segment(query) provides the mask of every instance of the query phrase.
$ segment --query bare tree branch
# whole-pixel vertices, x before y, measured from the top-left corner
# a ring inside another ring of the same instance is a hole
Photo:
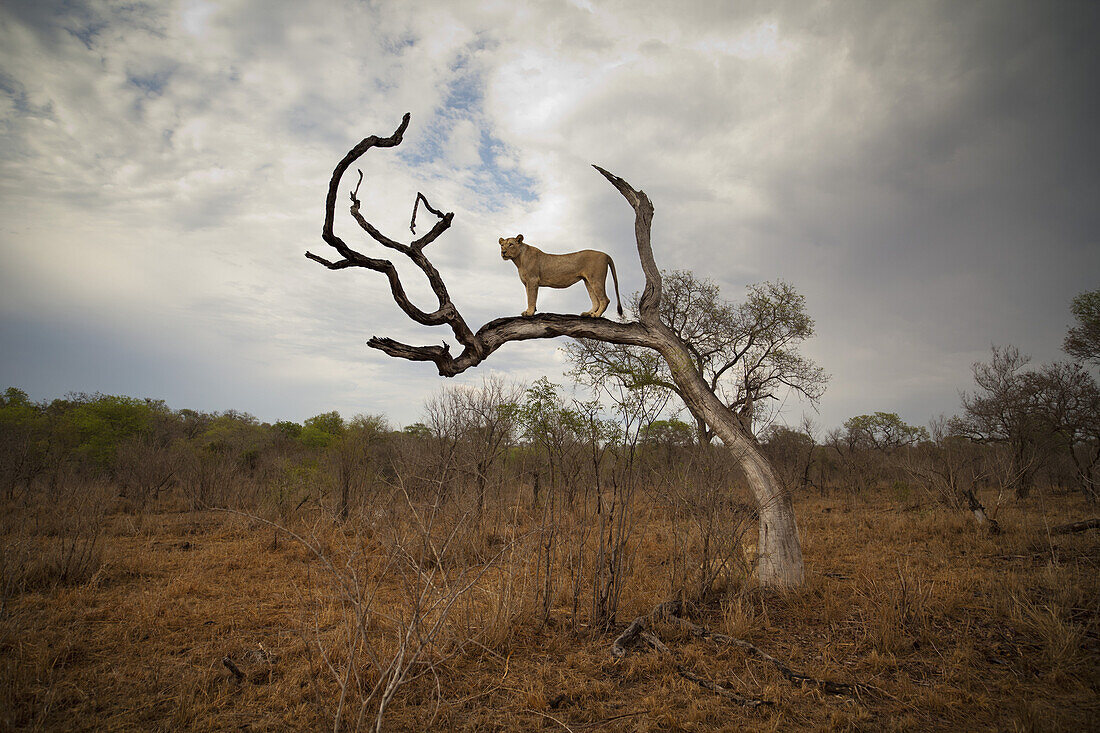
[[[639,305],[639,317],[641,322],[651,325],[660,322],[659,309],[662,285],[660,271],[654,260],[650,236],[653,208],[651,201],[645,193],[634,189],[623,179],[609,172],[597,165],[593,165],[626,199],[635,211],[635,233],[640,262],[646,281]]]
[[[423,201],[425,208],[435,215],[440,219],[444,218],[445,215],[432,207],[423,193],[418,192],[415,202],[410,222],[410,232],[415,234],[415,225],[417,210],[419,203]]]
[[[761,585],[784,588],[800,585],[805,573],[789,494],[778,483],[766,459],[743,434],[739,423],[698,373],[683,340],[660,319],[661,275],[655,262],[650,237],[653,207],[647,195],[599,166],[594,166],[623,196],[635,211],[635,236],[640,262],[646,281],[639,303],[638,322],[618,323],[602,318],[548,314],[500,318],[487,323],[473,333],[455,306],[438,271],[423,254],[423,249],[449,228],[454,214],[443,214],[431,207],[424,195],[417,193],[411,229],[420,202],[440,219],[430,232],[407,245],[385,236],[362,216],[357,184],[351,195],[351,216],[375,242],[407,256],[425,275],[438,301],[437,309],[429,313],[410,303],[395,267],[389,260],[372,258],[352,249],[333,232],[334,209],[341,178],[351,164],[371,148],[398,146],[409,121],[408,113],[390,138],[367,137],[349,151],[335,168],[328,191],[323,239],[343,257],[333,262],[308,252],[305,256],[332,270],[356,266],[380,272],[387,277],[395,303],[414,321],[423,325],[448,325],[463,348],[456,358],[447,344],[416,346],[381,337],[370,338],[368,345],[396,358],[432,362],[442,376],[455,376],[480,363],[507,342],[566,336],[655,349],[668,364],[671,375],[689,408],[707,422],[739,460],[757,500],[760,516],[758,575]]]

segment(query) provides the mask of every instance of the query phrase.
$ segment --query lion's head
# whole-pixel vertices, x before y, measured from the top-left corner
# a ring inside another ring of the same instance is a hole
[[[499,242],[501,247],[501,257],[505,260],[514,260],[520,255],[524,247],[523,238],[522,233],[513,238],[499,238]]]

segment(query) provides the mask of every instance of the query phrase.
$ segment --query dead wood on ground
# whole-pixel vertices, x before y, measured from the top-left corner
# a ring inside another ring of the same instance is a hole
[[[684,604],[676,599],[659,604],[648,614],[635,618],[613,642],[611,650],[612,657],[617,660],[625,657],[632,646],[640,639],[646,642],[651,648],[676,660],[676,656],[652,629],[652,624],[663,621],[677,624],[686,629],[696,637],[744,649],[775,667],[791,683],[815,686],[829,694],[853,696],[866,689],[865,685],[832,682],[815,678],[795,671],[749,641],[712,631],[683,617]],[[681,676],[736,703],[750,707],[771,704],[770,701],[744,697],[696,675],[676,661],[675,666]]]

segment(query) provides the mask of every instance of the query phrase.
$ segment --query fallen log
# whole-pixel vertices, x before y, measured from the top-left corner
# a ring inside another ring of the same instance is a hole
[[[788,681],[798,684],[809,684],[819,687],[828,694],[843,695],[855,695],[858,691],[858,685],[853,685],[817,679],[794,671],[778,660],[750,642],[731,636],[712,631],[679,616],[674,616],[673,620],[687,628],[692,634],[698,637],[742,648],[773,665]]]
[[[696,637],[745,649],[755,656],[771,664],[789,681],[796,684],[816,686],[828,694],[854,696],[868,687],[860,684],[841,683],[818,679],[795,671],[774,657],[750,642],[710,630],[683,617],[683,605],[681,601],[667,601],[657,606],[648,614],[635,618],[612,643],[611,654],[615,660],[624,658],[632,645],[641,639],[657,652],[668,655],[674,660],[678,674],[686,679],[742,705],[753,707],[772,703],[765,700],[746,698],[694,674],[677,661],[673,653],[649,627],[656,621],[668,621],[681,625]]]
[[[1054,534],[1066,534],[1080,532],[1096,528],[1100,528],[1100,518],[1094,518],[1061,525],[1052,528],[1051,531]]]

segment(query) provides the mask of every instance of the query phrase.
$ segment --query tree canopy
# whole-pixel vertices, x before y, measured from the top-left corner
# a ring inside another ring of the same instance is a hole
[[[660,318],[684,343],[690,353],[693,367],[750,434],[790,392],[816,403],[824,393],[829,376],[811,360],[797,351],[799,345],[814,334],[814,323],[806,309],[805,298],[789,283],[778,281],[749,285],[746,299],[739,304],[722,298],[717,283],[687,271],[662,272],[663,293],[660,305]],[[684,397],[669,373],[668,364],[650,349],[582,338],[564,347],[573,365],[572,376],[593,386],[612,379],[631,389],[654,385]],[[715,434],[701,417],[694,414],[699,442],[710,442]],[[638,313],[640,294],[635,292],[629,299],[631,315]]]
[[[1073,357],[1083,362],[1090,362],[1095,365],[1100,365],[1100,289],[1078,294],[1071,303],[1071,310],[1078,324],[1070,328],[1064,341],[1064,350]]]

